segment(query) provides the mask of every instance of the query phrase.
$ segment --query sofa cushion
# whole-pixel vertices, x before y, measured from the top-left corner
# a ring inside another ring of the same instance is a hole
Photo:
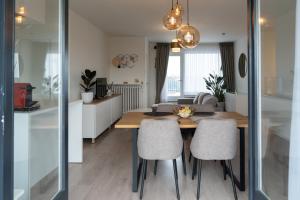
[[[193,100],[193,104],[197,104],[198,102],[199,97],[201,93],[201,92],[197,94]]]
[[[186,105],[189,104],[193,104],[193,102],[194,98],[178,98],[177,101],[178,106],[179,105],[184,105],[182,104]]]
[[[172,112],[172,114],[177,106],[177,104],[171,103],[162,103],[158,104],[156,111],[157,112]]]
[[[215,106],[217,104],[218,100],[215,96],[211,95],[207,95],[203,97],[202,105],[203,104],[211,104]]]
[[[195,104],[190,107],[192,108],[194,112],[214,112],[216,111],[216,107],[214,105],[210,104]]]
[[[204,103],[203,102],[204,97],[211,94],[203,92],[201,92],[199,93],[198,102],[196,103],[200,104]]]

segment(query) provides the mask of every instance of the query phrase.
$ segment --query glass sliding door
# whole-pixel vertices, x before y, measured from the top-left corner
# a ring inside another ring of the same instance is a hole
[[[299,100],[296,88],[296,83],[299,82],[299,74],[296,74],[299,63],[295,62],[299,48],[296,44],[296,24],[298,23],[296,17],[300,13],[297,10],[297,0],[276,1],[266,0],[256,0],[251,2],[253,7],[252,13],[254,21],[250,23],[252,30],[252,39],[250,43],[250,54],[252,53],[249,87],[250,95],[250,128],[252,152],[250,156],[251,162],[252,192],[252,199],[264,199],[281,200],[296,199],[289,196],[292,188],[290,184],[293,179],[299,172],[299,162],[294,162],[299,160],[299,156],[291,155],[292,152],[296,152],[297,147],[290,144],[297,142],[299,146],[299,137],[291,137],[296,131],[298,136],[300,130],[296,123],[299,123]],[[290,171],[298,167],[298,171]],[[296,184],[300,185],[300,180],[298,179]]]
[[[66,48],[66,24],[67,6],[66,1],[62,0],[15,0],[15,41],[14,64],[14,165],[14,190],[16,194],[16,199],[25,200],[41,199],[45,200],[57,197],[67,197],[67,158],[66,154],[67,146],[67,108],[67,91]]]

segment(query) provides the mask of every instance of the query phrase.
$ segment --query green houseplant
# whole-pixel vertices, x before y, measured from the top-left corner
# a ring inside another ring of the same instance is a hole
[[[87,68],[81,76],[82,82],[80,85],[83,89],[85,91],[81,93],[82,99],[84,103],[90,103],[94,100],[93,99],[94,94],[92,90],[96,82],[94,79],[96,75],[96,71],[92,71],[88,69]]]
[[[208,78],[204,78],[206,84],[206,88],[210,91],[211,91],[212,95],[214,95],[218,100],[218,108],[219,106],[224,108],[224,104],[225,98],[226,87],[225,85],[223,76],[222,76],[215,74],[209,74],[209,76]]]

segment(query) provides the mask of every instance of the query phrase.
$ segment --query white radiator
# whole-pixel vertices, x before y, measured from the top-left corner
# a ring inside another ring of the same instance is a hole
[[[142,108],[143,96],[143,86],[139,84],[115,84],[117,85],[113,85],[112,88],[113,93],[117,94],[121,94],[122,96],[123,109],[123,113],[136,109],[138,109]]]

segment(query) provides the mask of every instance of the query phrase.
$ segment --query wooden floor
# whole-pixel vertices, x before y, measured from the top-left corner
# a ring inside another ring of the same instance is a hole
[[[83,164],[71,164],[69,170],[69,199],[72,200],[135,200],[139,199],[139,193],[131,193],[131,135],[130,130],[121,130],[113,129],[108,131],[97,139],[95,144],[91,144],[91,140],[84,143],[84,160]],[[153,162],[148,163],[148,172],[144,190],[144,200],[176,200],[175,183],[174,184],[172,161],[161,161],[158,165],[157,177],[153,175]],[[200,199],[205,200],[230,200],[234,199],[230,180],[223,181],[222,169],[219,162],[203,162],[201,193]],[[191,179],[191,164],[187,164],[187,176],[183,175],[181,159],[179,157],[178,162],[179,182],[180,194],[182,200],[191,200],[196,199],[196,187],[197,183],[196,178],[193,182]],[[248,191],[238,193],[239,200],[244,200],[248,199]],[[186,157],[188,157],[188,145],[186,145]],[[237,162],[234,162],[234,168],[237,169]]]

